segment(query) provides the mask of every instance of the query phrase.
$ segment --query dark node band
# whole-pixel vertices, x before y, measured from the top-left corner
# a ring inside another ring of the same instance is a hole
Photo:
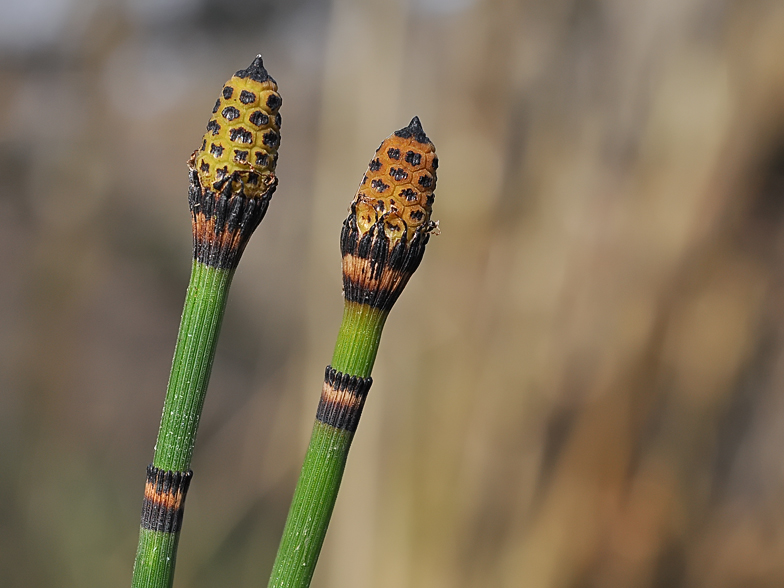
[[[346,300],[389,311],[395,303],[411,276],[418,267],[423,257],[432,227],[429,222],[416,231],[410,241],[406,241],[405,234],[393,247],[383,228],[383,217],[362,236],[359,231],[353,205],[352,212],[344,222],[341,234],[341,251],[343,258],[343,289]]]
[[[182,523],[185,499],[192,476],[192,471],[182,472],[158,469],[151,464],[147,468],[147,479],[141,517],[141,527],[148,530],[170,533],[175,533],[180,530]]]
[[[233,178],[229,177],[219,186],[214,186],[215,190],[201,186],[197,173],[193,169],[190,175],[189,204],[192,215],[194,244],[193,249],[195,259],[207,265],[222,269],[235,269],[252,234],[264,217],[277,184],[273,182],[262,197],[246,197],[242,191],[233,190]]]
[[[316,416],[318,421],[346,431],[355,432],[359,421],[368,392],[372,384],[372,378],[363,378],[342,373],[327,365],[322,393]]]

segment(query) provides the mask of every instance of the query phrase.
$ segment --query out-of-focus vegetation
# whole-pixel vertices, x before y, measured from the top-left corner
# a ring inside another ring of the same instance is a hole
[[[772,587],[784,585],[784,3],[777,0],[451,0],[282,2],[28,0],[4,5],[0,17],[0,250],[4,269],[0,283],[0,583],[7,587],[129,586],[146,465],[150,460],[190,264],[190,232],[185,161],[197,145],[222,82],[260,51],[284,98],[279,191],[246,253],[234,283],[196,452],[178,567],[178,586],[258,586],[266,582],[307,440],[341,313],[338,236],[348,203],[378,142],[417,113],[438,149],[441,162],[434,214],[443,229],[391,316],[314,587],[445,588],[492,586],[542,588]]]

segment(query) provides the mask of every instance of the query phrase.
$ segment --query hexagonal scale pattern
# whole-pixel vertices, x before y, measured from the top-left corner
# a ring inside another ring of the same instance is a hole
[[[416,230],[430,221],[437,176],[438,160],[433,143],[425,135],[418,118],[414,117],[409,125],[385,139],[370,162],[354,200],[358,230],[364,235],[379,219],[383,219],[385,234],[394,244],[405,234],[410,241]]]
[[[201,185],[205,188],[217,191],[224,186],[227,178],[232,177],[232,191],[242,191],[246,197],[258,197],[264,195],[273,182],[278,155],[281,119],[278,111],[282,102],[275,80],[268,75],[259,55],[248,69],[239,71],[225,84],[215,105],[200,149],[195,152],[191,163],[198,173]]]

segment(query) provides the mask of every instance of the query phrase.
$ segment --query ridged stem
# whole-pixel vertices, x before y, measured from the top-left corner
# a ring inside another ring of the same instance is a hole
[[[190,467],[197,430],[210,376],[219,334],[234,270],[215,268],[194,260],[180,327],[152,465],[164,470],[187,471]]]
[[[274,565],[269,584],[269,588],[307,588],[310,584],[334,507],[354,433],[316,420]],[[371,373],[388,311],[376,309],[367,305],[346,301],[343,316],[333,357],[332,367],[342,373],[367,378]]]
[[[408,126],[390,135],[379,147],[369,165],[341,231],[340,244],[342,259],[344,311],[331,365],[327,366],[315,423],[268,586],[272,588],[309,588],[337,496],[348,454],[372,381],[370,376],[377,354],[382,331],[389,312],[422,259],[429,236],[438,227],[430,218],[436,180],[437,159],[434,146],[424,132],[418,118],[414,117]]]
[[[189,472],[197,431],[214,357],[229,290],[234,270],[215,268],[194,260],[182,316],[152,465],[162,471]],[[167,529],[145,527],[143,519],[133,573],[132,588],[168,588],[172,586],[179,538],[179,523]],[[168,516],[181,521],[183,502],[172,503],[172,494],[167,487],[152,485],[148,473],[148,485],[145,492],[145,507],[153,505],[163,510],[168,509]]]
[[[365,378],[370,376],[375,360],[383,328],[389,311],[379,310],[368,305],[347,301],[344,304],[344,312],[331,364],[333,368],[341,372]]]
[[[141,528],[140,537],[134,567],[132,587],[136,588],[171,587],[173,583],[177,549],[179,540],[179,533],[170,533],[151,530]]]

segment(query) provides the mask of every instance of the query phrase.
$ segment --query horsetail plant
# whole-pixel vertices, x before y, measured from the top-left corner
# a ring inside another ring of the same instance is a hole
[[[327,368],[312,434],[269,582],[269,588],[307,588],[312,578],[336,499],[350,447],[372,380],[370,376],[387,316],[422,258],[430,235],[438,226],[430,220],[438,162],[434,146],[424,132],[418,118],[414,117],[410,124],[387,138],[376,151],[362,180],[341,233],[344,312],[331,364]]]
[[[134,566],[132,584],[134,588],[169,588],[172,584],[185,500],[192,475],[190,467],[196,435],[232,277],[251,235],[263,218],[277,184],[275,173],[281,121],[279,111],[282,101],[275,81],[264,68],[261,56],[257,56],[248,68],[238,71],[224,86],[215,106],[200,148],[189,159],[190,181],[188,196],[193,228],[193,264],[177,340],[153,461],[148,467],[142,512],[139,544]]]

